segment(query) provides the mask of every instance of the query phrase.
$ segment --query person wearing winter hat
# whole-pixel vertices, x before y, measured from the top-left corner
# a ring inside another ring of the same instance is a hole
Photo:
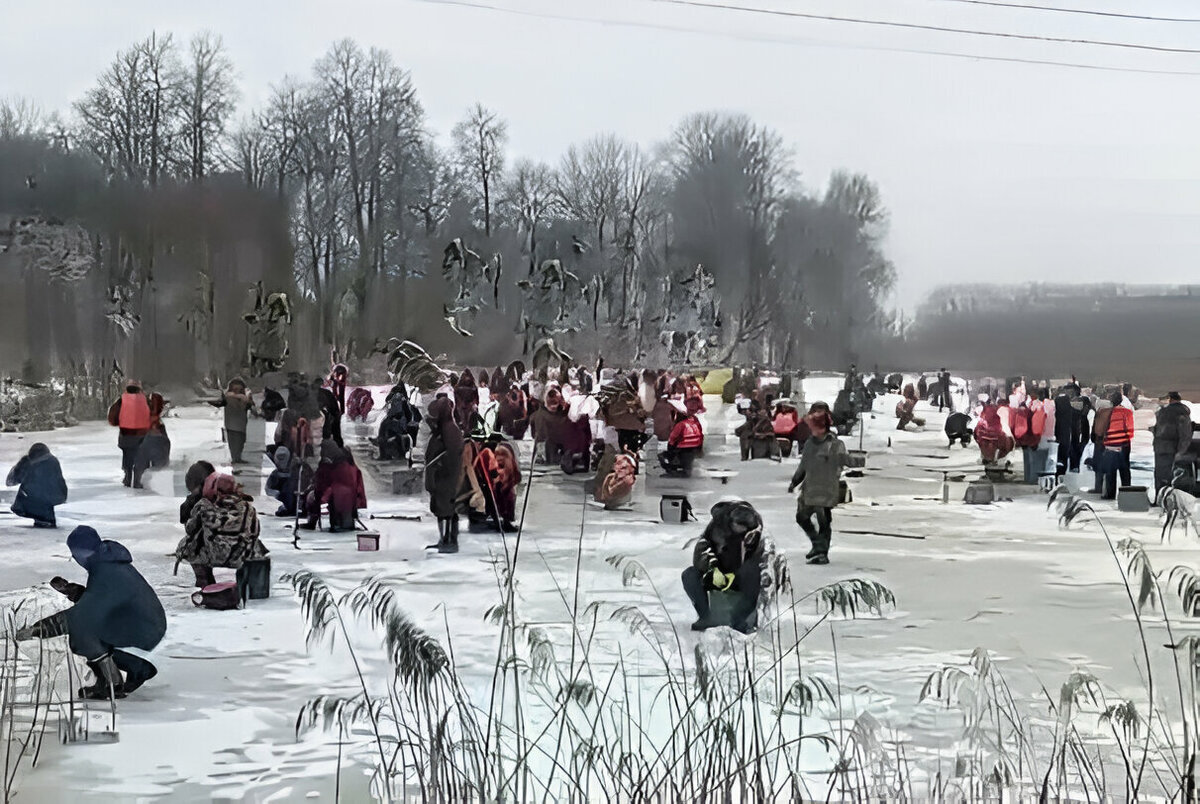
[[[430,429],[430,436],[425,455],[425,486],[430,495],[430,510],[437,519],[439,527],[439,541],[434,547],[440,552],[452,553],[458,551],[459,512],[457,499],[463,478],[463,434],[454,417],[454,404],[448,396],[441,394],[428,406],[426,421]]]
[[[166,631],[165,612],[157,596],[141,574],[133,567],[131,553],[119,542],[101,539],[92,527],[78,526],[68,536],[67,545],[75,561],[88,572],[86,585],[72,583],[58,576],[51,580],[50,585],[71,600],[73,606],[18,630],[16,639],[50,638],[67,634],[70,651],[85,658],[96,679],[94,685],[77,690],[81,698],[95,700],[123,698],[157,675],[157,668],[149,661],[124,650],[131,647],[150,652],[158,645]]]
[[[55,506],[66,503],[68,490],[57,458],[51,454],[47,446],[40,442],[32,445],[29,450],[10,471],[6,480],[6,486],[19,486],[15,499],[11,507],[12,512],[18,516],[32,519],[35,527],[44,528],[56,528]]]
[[[812,546],[806,557],[809,564],[827,564],[831,539],[832,509],[839,504],[841,474],[848,461],[848,453],[845,446],[831,430],[832,416],[827,404],[818,401],[811,406],[806,417],[811,434],[801,452],[800,461],[788,487],[789,495],[800,487],[796,517],[797,523],[808,537]],[[814,516],[817,524],[813,525]]]
[[[237,465],[243,464],[243,451],[247,440],[248,416],[249,412],[257,412],[252,394],[248,391],[245,381],[240,377],[234,377],[229,382],[220,400],[209,403],[214,406],[224,408],[224,429],[229,448],[232,464]]]
[[[148,399],[143,390],[140,382],[133,380],[127,380],[124,392],[109,408],[107,418],[109,425],[119,428],[118,445],[122,453],[123,486],[142,489],[141,474],[135,471],[136,458],[142,444],[151,427],[151,412]]]
[[[673,409],[675,422],[671,431],[665,451],[658,456],[662,467],[669,476],[690,477],[695,458],[702,448],[704,440],[701,424],[694,414],[689,411],[684,400],[673,399],[669,402]]]

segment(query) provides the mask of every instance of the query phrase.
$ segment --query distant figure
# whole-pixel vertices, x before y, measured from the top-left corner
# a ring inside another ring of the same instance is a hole
[[[314,530],[319,523],[322,506],[327,506],[329,515],[329,532],[353,531],[359,511],[367,506],[362,473],[354,463],[352,454],[332,441],[322,443],[320,463],[313,478],[313,490],[309,493],[305,503],[308,521],[300,524],[301,529]]]
[[[122,649],[131,647],[150,652],[158,645],[166,631],[165,611],[153,590],[133,565],[131,553],[117,541],[101,540],[94,528],[81,526],[74,529],[66,541],[72,557],[88,573],[86,585],[72,583],[58,576],[51,580],[51,586],[69,598],[73,605],[17,632],[16,639],[49,638],[67,634],[70,651],[85,658],[95,677],[95,684],[77,691],[81,698],[95,700],[126,697],[156,675],[158,669],[147,660]]]
[[[691,477],[695,458],[701,451],[704,441],[703,431],[700,423],[696,416],[688,410],[686,403],[673,399],[671,403],[675,413],[675,422],[668,440],[666,450],[659,455],[660,464],[668,476]]]
[[[412,464],[411,451],[416,441],[422,416],[419,411],[410,403],[406,388],[399,382],[388,395],[387,404],[387,412],[380,424],[377,438],[375,442],[379,450],[379,459],[386,461],[407,459]]]
[[[951,394],[951,376],[947,369],[943,367],[939,370],[938,379],[939,388],[937,399],[938,409],[941,413],[945,408],[949,408],[952,413],[954,411],[952,395]]]
[[[141,477],[147,469],[162,468],[169,465],[171,444],[163,419],[168,404],[158,392],[149,395],[150,426],[135,458],[134,473],[135,477]]]
[[[1122,405],[1123,394],[1118,390],[1113,393],[1110,399],[1112,406],[1106,429],[1097,445],[1098,454],[1101,458],[1098,465],[1104,477],[1102,499],[1115,499],[1117,495],[1117,486],[1118,476],[1121,485],[1128,486],[1131,482],[1129,459],[1129,449],[1134,433],[1134,419],[1132,410]]]
[[[606,444],[596,470],[594,497],[595,501],[602,503],[606,510],[612,510],[620,507],[630,501],[636,483],[637,467],[636,455],[629,453],[617,454],[616,449],[610,444]]]
[[[842,471],[848,463],[848,453],[844,444],[831,432],[832,416],[827,405],[821,401],[812,405],[807,415],[811,435],[801,452],[800,461],[788,487],[789,494],[800,487],[796,517],[797,523],[809,538],[811,547],[805,558],[811,564],[828,564],[832,530],[832,509],[840,503],[840,480]],[[816,526],[812,521],[815,516]]]
[[[232,464],[237,465],[244,464],[243,455],[247,434],[249,413],[256,410],[252,395],[248,391],[245,381],[238,376],[230,380],[219,401],[209,403],[214,406],[224,408],[224,429]]]
[[[1155,466],[1154,471],[1155,491],[1171,485],[1176,464],[1184,458],[1192,443],[1193,429],[1190,409],[1183,402],[1179,392],[1173,390],[1161,400],[1162,404],[1156,413],[1155,424],[1152,428]]]
[[[151,416],[148,399],[142,390],[141,384],[135,380],[128,380],[123,395],[110,406],[107,419],[110,425],[119,428],[118,445],[122,453],[123,486],[142,489],[141,476],[134,471],[138,451],[150,428]]]
[[[27,454],[18,461],[8,473],[6,486],[19,486],[11,511],[17,516],[32,519],[35,528],[56,528],[55,506],[65,503],[68,497],[68,490],[57,458],[51,454],[47,446],[40,442],[32,445]]]
[[[970,417],[967,413],[955,412],[948,415],[944,427],[944,431],[948,439],[948,447],[952,447],[957,440],[964,447],[969,446],[972,440],[973,431],[970,426]]]
[[[903,399],[896,405],[895,412],[898,419],[896,430],[904,431],[910,423],[922,428],[925,426],[925,419],[915,415],[915,408],[918,400],[917,393],[912,383],[904,385]]]
[[[462,458],[464,442],[462,432],[454,419],[452,402],[447,396],[441,395],[428,405],[426,421],[430,429],[430,439],[426,449],[425,462],[425,486],[430,495],[430,510],[437,519],[439,527],[439,542],[434,546],[439,552],[454,553],[458,552],[458,538],[459,526],[457,498],[463,474]]]
[[[260,410],[265,421],[270,422],[275,422],[280,412],[284,410],[287,406],[283,396],[277,391],[268,387],[264,389],[263,400]]]

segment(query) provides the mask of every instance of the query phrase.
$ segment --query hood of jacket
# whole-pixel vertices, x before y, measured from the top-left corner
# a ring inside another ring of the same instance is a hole
[[[67,545],[74,559],[79,565],[88,570],[100,563],[132,563],[132,555],[121,543],[109,540],[101,540],[97,532],[89,526],[77,526],[67,538]]]

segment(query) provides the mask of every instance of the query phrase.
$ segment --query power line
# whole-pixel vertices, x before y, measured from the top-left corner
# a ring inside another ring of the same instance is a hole
[[[1193,77],[1200,76],[1200,71],[1154,69],[1028,58],[987,55],[941,50],[853,44],[806,39],[787,39],[747,35],[632,20],[608,20],[510,8],[478,0],[413,0],[416,2],[498,12],[512,15],[572,22],[583,22],[601,25],[612,25],[718,37],[753,42],[796,45],[834,49],[900,53],[982,61],[1057,67],[1119,73]],[[654,3],[662,0],[647,0]]]
[[[985,37],[1067,44],[1075,44],[1179,54],[1200,54],[1200,49],[1171,47],[1112,41],[1069,38],[995,31],[989,31],[924,24],[848,17],[782,10],[694,0],[649,0],[660,4],[733,11],[781,17],[846,23],[851,24],[958,34]]]
[[[1134,20],[1145,21],[1179,23],[1200,23],[1200,18],[1182,18],[1145,15],[1063,7],[1001,2],[997,0],[942,0],[946,2],[953,2],[972,5],[1002,8],[1032,10]]]

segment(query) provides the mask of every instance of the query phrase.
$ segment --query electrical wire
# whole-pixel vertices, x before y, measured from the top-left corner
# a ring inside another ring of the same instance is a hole
[[[1200,18],[1179,18],[1104,11],[1053,6],[1000,2],[996,0],[942,0],[942,2],[951,2],[972,5],[1023,10],[1031,10],[1133,20],[1144,21],[1178,23],[1200,23]]]
[[[738,34],[633,20],[608,20],[510,8],[476,0],[412,0],[420,3],[491,11],[513,15],[572,22],[584,22],[602,25],[613,25],[719,37],[759,43],[782,44],[834,49],[885,52],[963,59],[974,61],[1009,63],[1122,73],[1149,75],[1200,77],[1200,71],[1155,69],[1028,58],[987,55],[941,50],[852,44],[805,39],[786,39]]]
[[[697,0],[648,0],[659,4],[732,11],[790,18],[837,22],[851,24],[957,34],[974,36],[1065,44],[1074,44],[1178,54],[1200,54],[1200,49],[1184,48],[1102,40],[1082,39],[973,29],[915,23],[838,16],[738,5],[730,3],[704,2]]]

